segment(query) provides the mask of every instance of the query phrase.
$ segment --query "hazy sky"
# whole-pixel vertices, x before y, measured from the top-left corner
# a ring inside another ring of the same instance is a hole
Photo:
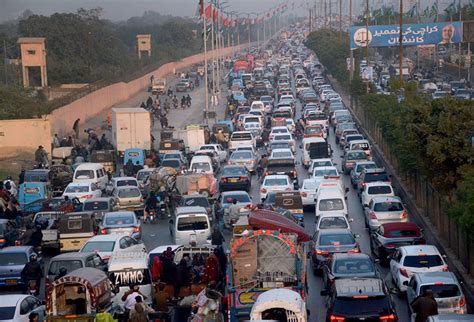
[[[125,20],[132,16],[141,16],[144,11],[151,10],[165,14],[184,16],[194,16],[198,4],[198,0],[0,0],[0,21],[10,20],[18,17],[24,10],[29,9],[37,14],[49,15],[55,12],[75,12],[78,7],[93,8],[99,6],[103,7],[105,12],[104,17],[111,20]],[[283,0],[228,0],[229,11],[250,12],[260,12],[284,2]],[[305,3],[308,1],[296,0],[297,3]],[[210,1],[206,0],[206,4]]]

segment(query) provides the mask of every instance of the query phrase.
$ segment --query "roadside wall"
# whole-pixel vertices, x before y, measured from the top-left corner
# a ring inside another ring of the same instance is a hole
[[[33,153],[39,145],[43,145],[47,152],[51,154],[51,124],[49,118],[43,119],[30,119],[8,120],[0,120],[0,159],[5,159],[13,157],[23,153]]]
[[[202,53],[188,57],[179,61],[168,63],[149,73],[128,83],[122,82],[113,84],[93,92],[79,99],[53,111],[50,115],[52,133],[58,133],[60,137],[72,132],[72,126],[75,120],[81,118],[81,123],[93,117],[114,105],[129,99],[149,86],[151,74],[158,78],[164,78],[169,75],[175,70],[185,68],[204,61],[204,54]],[[222,49],[222,55],[226,56],[231,54],[234,50],[238,50],[247,46],[242,45],[239,47],[230,47]],[[208,57],[212,57],[213,52],[208,52]]]

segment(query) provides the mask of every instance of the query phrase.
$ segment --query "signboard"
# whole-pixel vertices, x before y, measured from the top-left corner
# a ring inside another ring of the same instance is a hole
[[[404,46],[414,46],[434,44],[445,44],[460,43],[462,39],[461,30],[461,22],[444,22],[440,23],[414,24],[403,24],[402,42]],[[366,43],[368,42],[369,47],[390,47],[399,45],[400,27],[397,25],[376,25],[368,27],[368,34],[365,26],[354,26],[350,28],[350,48],[354,49],[362,47],[366,47]]]
[[[361,78],[365,81],[372,81],[373,79],[373,67],[369,66],[367,67],[361,67]]]

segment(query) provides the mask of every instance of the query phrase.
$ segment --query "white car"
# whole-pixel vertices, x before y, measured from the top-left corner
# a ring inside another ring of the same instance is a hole
[[[278,134],[290,134],[290,132],[287,126],[276,126],[272,128],[271,131],[269,135],[269,139],[270,141]]]
[[[271,141],[273,142],[278,141],[283,141],[288,142],[293,153],[297,152],[296,151],[296,142],[293,137],[290,133],[286,134],[275,134],[272,139]]]
[[[271,159],[294,159],[294,155],[291,149],[287,149],[284,148],[280,149],[273,149],[270,156]]]
[[[108,234],[106,235],[98,235],[93,237],[86,241],[86,242],[80,250],[79,252],[95,252],[107,263],[113,253],[123,251],[129,251],[147,252],[145,245],[141,242],[129,236],[122,235],[118,234]]]
[[[0,313],[1,311],[0,321],[25,322],[29,322],[29,313],[38,313],[39,317],[39,321],[43,321],[45,317],[45,306],[39,299],[31,295],[15,294],[0,295]]]
[[[106,186],[106,193],[111,196],[113,192],[116,188],[124,186],[134,186],[138,187],[138,181],[136,178],[132,177],[113,177]]]
[[[397,249],[391,257],[390,264],[390,270],[394,284],[401,292],[406,292],[407,288],[408,282],[412,275],[416,273],[431,272],[444,271],[448,271],[448,266],[445,262],[442,255],[436,247],[432,245],[412,245],[410,246],[403,246]]]
[[[385,196],[390,197],[395,195],[393,188],[390,183],[386,182],[369,182],[367,183],[366,183],[362,191],[361,196],[361,201],[362,205],[368,205],[370,202],[374,197]]]
[[[350,224],[353,220],[352,218],[348,219],[346,215],[342,212],[338,213],[335,213],[322,215],[316,218],[316,222],[315,231],[326,229],[351,229]]]
[[[311,162],[310,166],[308,168],[308,174],[312,175],[314,167],[331,167],[335,166],[335,165],[330,158],[323,158],[319,159],[312,159]]]
[[[315,204],[315,200],[317,189],[319,185],[319,181],[314,179],[304,179],[302,185],[299,190],[302,200],[303,206],[314,206]]]
[[[264,179],[260,189],[260,199],[265,200],[269,192],[273,192],[292,191],[294,187],[292,180],[286,175],[267,175]]]
[[[336,167],[334,166],[324,166],[322,167],[313,167],[312,178],[318,179],[316,178],[339,178],[339,173]]]
[[[219,144],[205,144],[207,145],[203,145],[198,149],[201,150],[212,150],[216,152],[218,154],[220,162],[224,162],[227,160],[228,156],[228,154],[226,150]]]
[[[97,198],[102,196],[102,191],[97,187],[95,183],[87,182],[73,182],[68,184],[62,195],[63,199],[66,195],[70,199],[76,198],[82,203],[87,200],[93,198]]]

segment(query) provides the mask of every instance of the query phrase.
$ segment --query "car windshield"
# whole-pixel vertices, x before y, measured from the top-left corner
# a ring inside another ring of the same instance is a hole
[[[180,159],[180,154],[168,153],[167,153],[163,156],[163,160],[168,159]]]
[[[175,169],[180,167],[181,165],[180,161],[175,159],[165,159],[167,160],[163,160],[161,165],[164,167],[166,167],[175,168]]]
[[[384,212],[401,211],[403,210],[403,206],[402,203],[398,202],[381,202],[375,204],[373,210],[377,212]]]
[[[281,133],[286,133],[289,131],[285,128],[275,128],[273,129],[272,130],[272,134]]]
[[[210,205],[207,199],[208,198],[201,197],[197,197],[199,198],[184,198],[180,200],[179,206],[200,206],[205,208],[210,207]]]
[[[428,290],[432,290],[433,292],[434,298],[446,298],[457,297],[461,295],[461,294],[460,290],[458,286],[454,284],[445,284],[439,283],[441,284],[428,285],[424,285],[420,287],[420,294],[424,294]]]
[[[150,175],[150,171],[141,171],[137,173],[137,180],[140,181],[145,181]]]
[[[319,161],[313,162],[313,168],[319,167],[332,166],[333,166],[331,162],[332,161],[327,160],[325,161]]]
[[[67,193],[84,193],[89,192],[89,186],[84,186],[70,185],[72,186],[68,186],[65,191]]]
[[[222,176],[245,176],[246,174],[246,169],[243,167],[224,167],[222,174]]]
[[[134,217],[130,215],[116,216],[118,215],[114,216],[106,216],[105,223],[107,225],[130,225],[135,223]]]
[[[385,173],[367,173],[364,178],[365,183],[366,182],[369,182],[384,181],[384,182],[389,181],[389,178],[387,174]]]
[[[308,127],[305,129],[305,133],[310,134],[318,134],[322,132],[322,129],[319,127]]]
[[[91,242],[87,242],[82,249],[81,252],[112,252],[114,248],[115,244],[115,241],[93,241]]]
[[[118,191],[118,197],[121,198],[133,198],[140,197],[141,195],[140,190],[136,188],[123,188]]]
[[[211,171],[211,167],[209,163],[205,162],[201,163],[201,162],[197,163],[193,163],[191,167],[192,172],[193,171],[200,172],[206,172]]]
[[[192,216],[188,217],[182,217],[178,219],[177,228],[178,231],[186,231],[199,230],[203,230],[208,229],[208,225],[207,218],[206,216]]]
[[[83,206],[83,210],[85,211],[104,210],[108,210],[109,206],[108,202],[104,201],[88,201],[90,202],[85,202]]]
[[[387,232],[387,230],[384,235],[384,236],[390,238],[396,238],[415,237],[419,237],[420,235],[419,231],[417,230],[403,229],[399,229],[401,230],[391,230]]]
[[[349,152],[347,155],[347,160],[362,160],[367,159],[367,157],[366,153],[362,152]]]
[[[305,180],[303,184],[303,189],[308,190],[316,190],[318,186],[318,183],[316,181],[312,180]]]
[[[442,258],[438,255],[409,255],[411,256],[406,256],[404,259],[403,265],[409,267],[421,268],[426,267],[435,267],[439,266],[444,265]]]
[[[334,176],[337,176],[338,174],[336,169],[315,169],[314,174],[315,177]]]
[[[372,163],[367,163],[369,164],[358,164],[356,167],[355,172],[358,173],[362,172],[365,169],[374,169],[376,168],[376,164]]]
[[[392,189],[391,186],[388,186],[384,185],[382,186],[372,186],[368,188],[368,194],[373,195],[384,194],[388,194],[392,193]]]
[[[117,187],[128,186],[138,186],[136,180],[118,180],[116,184]]]
[[[25,265],[28,261],[27,255],[24,253],[0,253],[0,260],[1,266],[10,266],[21,265]]]
[[[270,146],[271,149],[287,148],[291,148],[290,147],[289,143],[285,142],[274,142],[276,143],[272,143]]]
[[[347,221],[344,218],[340,217],[324,217],[320,219],[319,229],[339,228],[344,229],[349,228]]]
[[[360,274],[376,272],[372,262],[369,258],[351,258],[349,259],[339,259],[334,263],[333,272],[339,274]]]
[[[60,260],[54,261],[54,259],[51,263],[48,271],[48,275],[56,275],[59,273],[59,269],[61,268],[65,268],[67,272],[71,272],[75,270],[83,267],[82,261],[78,260]]]
[[[282,141],[286,141],[291,140],[291,135],[275,135],[274,138],[275,141],[279,141],[278,140]]]
[[[344,210],[344,203],[342,199],[338,198],[333,198],[335,199],[324,199],[320,200],[319,206],[319,210],[322,211],[327,211]]]
[[[0,320],[13,320],[15,314],[16,308],[17,307],[0,307]]]
[[[236,199],[238,203],[247,203],[251,202],[250,197],[246,194],[234,194],[230,195],[226,195],[223,200],[224,200],[223,204],[230,204],[232,203],[234,199]]]
[[[263,185],[266,186],[281,186],[288,185],[288,180],[285,178],[266,178]]]
[[[365,316],[378,315],[376,316],[384,315],[388,315],[392,313],[391,308],[389,297],[384,296],[376,297],[367,297],[338,297],[336,301],[334,301],[334,306],[333,311],[345,316],[355,316],[361,315]]]
[[[355,240],[351,233],[343,233],[341,234],[321,234],[320,238],[319,239],[319,245],[322,246],[331,246],[350,245],[355,244]]]
[[[273,158],[293,158],[293,154],[289,151],[279,151],[277,152],[273,152],[271,156]]]
[[[75,177],[77,179],[93,179],[94,177],[94,171],[92,170],[76,170]]]
[[[252,159],[252,152],[248,151],[235,151],[231,156],[230,158],[231,160],[246,159]]]

